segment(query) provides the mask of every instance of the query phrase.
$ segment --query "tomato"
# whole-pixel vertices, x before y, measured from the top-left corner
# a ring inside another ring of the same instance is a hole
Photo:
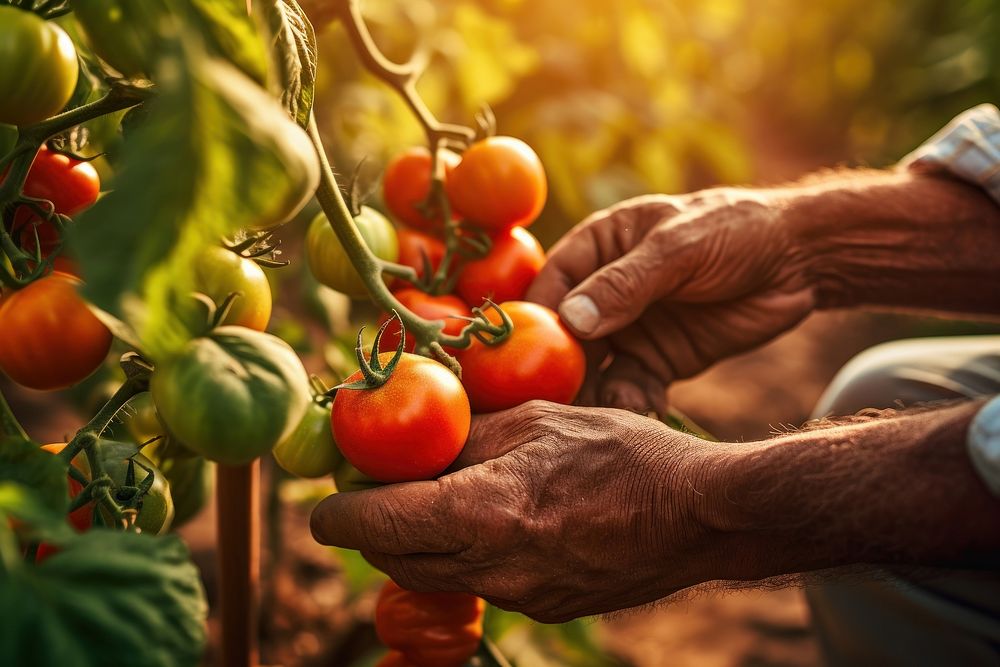
[[[143,497],[139,506],[135,524],[142,532],[154,535],[165,534],[171,527],[175,512],[172,493],[164,473],[147,457],[140,453],[133,456],[135,479],[134,486],[138,487],[151,474],[140,466],[151,469],[154,476],[151,488]],[[116,488],[113,494],[117,501],[124,504],[131,500],[129,493],[119,488],[125,484],[129,464],[128,459],[118,459],[102,453],[102,462],[105,470],[114,482]],[[105,516],[107,522],[112,520],[110,516]]]
[[[337,492],[348,492],[369,489],[384,485],[384,484],[366,475],[353,466],[347,459],[341,456],[340,460],[334,470],[333,477]]]
[[[150,382],[150,391],[160,419],[171,435],[193,451],[211,460],[230,465],[244,465],[267,452],[288,436],[301,419],[311,399],[308,376],[299,358],[287,343],[274,336],[242,327],[222,326],[203,337],[193,339],[174,355],[158,361]]]
[[[176,530],[198,515],[207,505],[211,497],[214,480],[213,465],[200,456],[192,455],[188,456],[174,456],[156,461],[171,492],[174,504],[174,516],[170,528]]]
[[[277,463],[286,471],[298,477],[315,478],[331,474],[342,458],[333,438],[330,421],[331,408],[320,404],[314,400],[307,409],[305,414],[293,432],[272,451]]]
[[[440,215],[433,217],[425,216],[419,207],[429,196],[432,179],[431,167],[432,163],[430,151],[424,147],[413,147],[396,156],[388,164],[383,175],[383,196],[386,206],[393,215],[404,223],[414,228],[428,231],[438,229],[442,227]],[[439,159],[444,162],[446,183],[452,169],[459,163],[460,157],[451,151],[444,150],[439,152]]]
[[[0,95],[0,123],[22,126],[39,122],[59,112],[69,101],[76,87],[79,71],[76,49],[71,39],[62,28],[28,11],[8,6],[0,6]]]
[[[319,282],[340,292],[356,298],[366,297],[367,293],[363,280],[354,268],[324,213],[320,212],[312,221],[307,232],[306,245],[307,261],[313,274]],[[362,207],[361,212],[354,220],[358,230],[367,245],[378,258],[394,262],[398,256],[398,244],[395,230],[387,218],[370,207]]]
[[[415,288],[408,288],[395,291],[395,296],[403,306],[424,319],[444,321],[443,333],[457,336],[468,323],[451,316],[467,316],[470,310],[460,299],[451,295],[432,296]],[[398,319],[393,319],[384,332],[379,345],[381,352],[393,352],[398,344],[401,327]],[[413,336],[408,335],[404,342],[406,352],[413,352],[416,343]],[[389,314],[383,314],[378,323],[380,327],[390,318]]]
[[[545,263],[545,253],[539,242],[532,234],[522,227],[515,227],[494,237],[490,252],[484,257],[463,266],[456,285],[456,292],[471,306],[480,306],[487,297],[496,303],[521,300]]]
[[[466,151],[446,182],[448,196],[457,213],[472,223],[494,233],[503,231],[513,226],[528,226],[535,220],[543,208],[547,193],[545,173],[537,155],[527,144],[516,138],[499,136],[487,138],[475,143]]]
[[[409,661],[400,651],[391,650],[382,657],[376,665],[375,667],[416,667],[415,663]]]
[[[37,280],[23,288],[5,295],[0,303],[0,369],[18,384],[37,390],[56,390],[76,384],[94,372],[108,355],[112,340],[109,330],[97,319],[77,292],[80,281],[75,277],[60,273],[54,273]]]
[[[471,418],[468,399],[459,379],[442,364],[424,357],[403,353],[394,371],[385,384],[373,389],[339,389],[332,406],[332,425],[334,437],[343,455],[361,472],[381,482],[400,482],[433,478],[450,465],[462,450],[469,431]],[[349,383],[363,379],[359,370],[345,381]],[[392,354],[380,354],[379,359],[384,365],[390,361]]]
[[[223,247],[210,246],[200,254],[193,267],[194,290],[206,295],[219,306],[231,292],[241,294],[233,301],[230,311],[222,324],[241,326],[264,332],[270,319],[272,308],[272,294],[268,280],[262,268],[255,262]],[[196,311],[200,314],[205,312],[198,307]]]
[[[385,583],[376,602],[375,617],[375,628],[380,641],[390,648],[400,652],[417,667],[462,667],[477,650],[483,634],[484,599],[465,593],[422,593],[405,590],[390,580]]]
[[[414,268],[418,278],[424,278],[424,257],[426,257],[432,272],[437,270],[445,254],[445,244],[440,240],[425,233],[405,228],[397,228],[398,248],[398,263]]]
[[[84,532],[92,526],[93,503],[87,504],[69,513],[69,523],[79,532]],[[83,489],[83,485],[72,477],[68,477],[70,500],[76,498]],[[85,455],[76,455],[73,460],[73,464],[89,478],[89,468]],[[68,443],[43,444],[42,449],[55,455],[61,453]]]
[[[51,201],[55,212],[67,216],[75,215],[95,202],[100,192],[100,180],[96,169],[88,162],[74,159],[53,151],[43,146],[35,157],[25,181],[23,191],[26,196]],[[55,227],[41,218],[27,206],[20,206],[15,212],[11,231],[22,247],[32,252],[36,246],[31,225],[35,223],[43,256],[50,254],[59,242],[59,234]]]
[[[536,398],[568,405],[574,400],[583,382],[586,368],[583,347],[562,324],[557,314],[544,306],[528,302],[514,301],[499,305],[513,322],[514,328],[509,338],[494,346],[487,345],[474,338],[468,348],[454,352],[463,368],[463,380],[474,412],[481,413],[504,410]],[[492,309],[485,312],[492,322],[500,324],[500,316]]]

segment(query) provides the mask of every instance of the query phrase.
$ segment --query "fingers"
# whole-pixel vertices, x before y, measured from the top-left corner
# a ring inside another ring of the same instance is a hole
[[[566,294],[595,270],[601,266],[601,252],[594,224],[586,220],[565,236],[550,249],[547,255],[546,262],[526,293],[526,300],[541,304],[555,310]]]
[[[418,554],[398,556],[371,551],[363,551],[362,556],[374,567],[390,576],[396,584],[407,590],[418,592],[469,592],[463,578],[464,570],[453,555],[437,554]]]
[[[416,553],[455,553],[465,548],[468,542],[463,532],[464,524],[455,522],[452,509],[455,496],[447,482],[434,480],[390,485],[369,490],[335,494],[326,498],[314,509],[311,519],[311,528],[314,538],[321,544],[345,548],[398,555]]]
[[[619,353],[601,375],[599,382],[599,405],[628,410],[644,414],[651,410],[662,416],[666,411],[666,381],[650,372],[648,365],[630,355]]]

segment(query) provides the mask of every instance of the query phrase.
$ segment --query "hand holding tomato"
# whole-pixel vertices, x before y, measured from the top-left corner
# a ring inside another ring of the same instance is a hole
[[[409,591],[465,591],[504,609],[521,612],[541,622],[557,622],[648,603],[707,578],[705,562],[725,555],[709,550],[711,533],[698,519],[697,509],[703,501],[696,484],[713,460],[718,446],[672,430],[657,421],[622,410],[571,407],[535,401],[507,411],[474,418],[468,442],[450,474],[435,481],[416,482],[327,497],[312,514],[312,534],[323,544],[360,550],[367,559]]]

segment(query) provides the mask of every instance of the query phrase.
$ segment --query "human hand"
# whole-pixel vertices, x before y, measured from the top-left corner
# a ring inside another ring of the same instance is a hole
[[[565,323],[587,343],[589,371],[578,402],[584,405],[604,405],[642,411],[665,412],[665,387],[675,379],[693,376],[722,358],[756,347],[794,326],[814,308],[815,300],[804,269],[805,257],[782,219],[788,191],[758,191],[719,188],[683,196],[648,196],[632,199],[590,217],[564,236],[551,250],[546,264],[526,298],[558,310]]]
[[[507,411],[475,417],[468,442],[451,473],[437,480],[390,485],[366,491],[335,494],[324,500],[312,514],[312,531],[320,543],[361,550],[366,559],[408,590],[471,592],[502,608],[520,612],[542,622],[555,622],[644,604],[705,579],[710,560],[703,546],[711,534],[697,519],[698,477],[714,446],[669,429],[658,422],[626,411],[578,408],[535,401]]]

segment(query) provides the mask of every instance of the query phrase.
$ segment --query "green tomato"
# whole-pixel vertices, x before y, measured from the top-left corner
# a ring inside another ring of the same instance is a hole
[[[201,456],[180,456],[163,459],[160,463],[160,467],[170,487],[174,500],[175,511],[172,529],[176,530],[187,523],[203,510],[212,496],[214,466]]]
[[[135,524],[145,533],[159,535],[168,531],[174,518],[175,510],[170,486],[163,472],[148,458],[141,453],[134,456],[135,466],[135,486],[139,486],[150,473],[143,469],[140,464],[152,470],[154,476],[153,485],[142,499]],[[104,468],[117,488],[125,484],[129,460],[107,458],[103,462]],[[116,500],[123,502],[128,500],[124,490],[115,490]]]
[[[354,268],[346,252],[340,243],[325,214],[321,212],[311,221],[306,240],[307,261],[313,274],[319,282],[335,290],[356,298],[367,297],[367,290],[360,276]],[[372,208],[362,207],[360,214],[353,219],[357,228],[365,242],[375,255],[384,260],[395,262],[398,258],[398,241],[395,229],[387,218]]]
[[[79,73],[76,49],[70,37],[57,25],[47,21],[28,11],[9,6],[0,6],[0,123],[22,126],[39,122],[56,114],[68,103],[75,89]]]
[[[333,477],[336,488],[338,492],[346,492],[364,490],[384,486],[384,483],[378,481],[366,475],[352,465],[347,459],[342,457],[334,471]]]
[[[257,263],[223,247],[212,246],[207,248],[200,254],[193,267],[194,289],[207,296],[219,306],[231,293],[239,293],[222,323],[250,328],[259,331],[265,330],[270,318],[272,307],[272,295],[268,280],[263,270]],[[203,313],[203,308],[197,311]]]
[[[299,358],[287,343],[274,336],[242,327],[222,326],[203,337],[192,339],[176,354],[157,363],[150,382],[150,390],[159,416],[169,432],[187,447],[210,460],[230,465],[244,465],[271,450],[288,436],[302,418],[311,400],[308,376]]]
[[[294,431],[272,451],[278,465],[291,474],[300,477],[315,478],[331,474],[342,458],[333,438],[330,419],[331,410],[330,405],[321,405],[314,400]]]

